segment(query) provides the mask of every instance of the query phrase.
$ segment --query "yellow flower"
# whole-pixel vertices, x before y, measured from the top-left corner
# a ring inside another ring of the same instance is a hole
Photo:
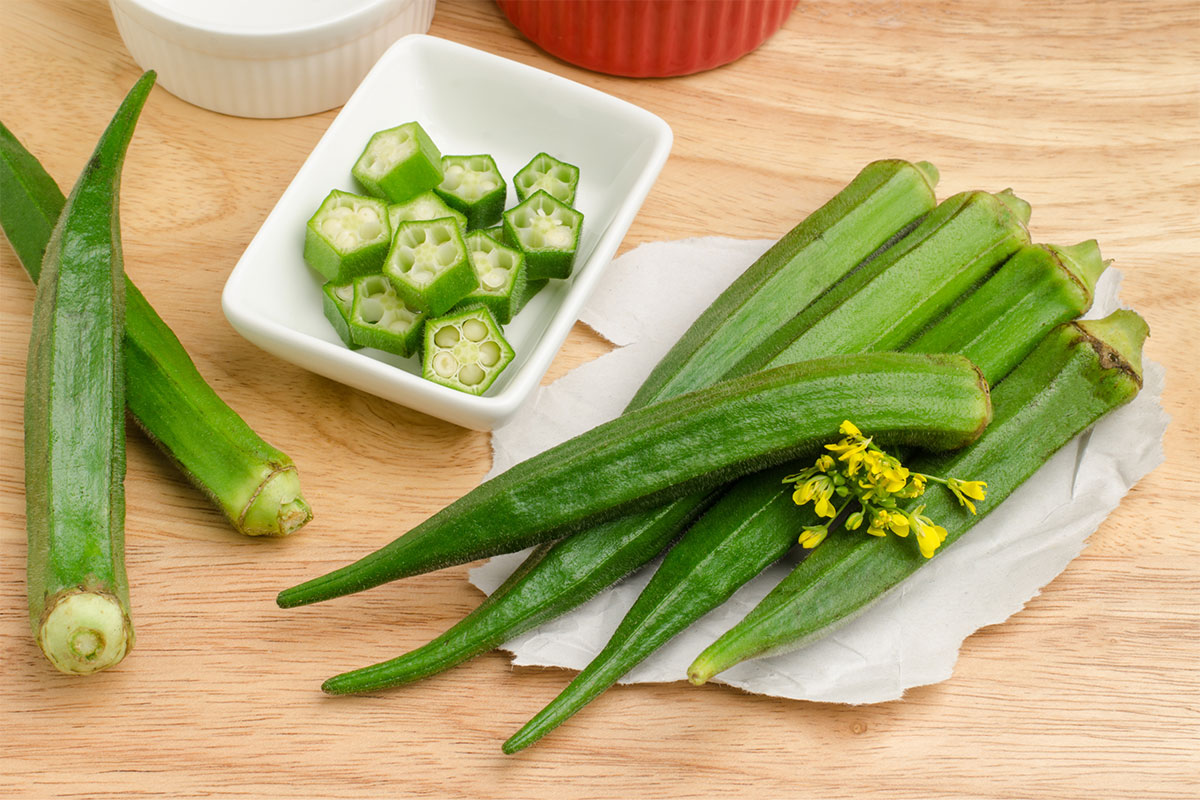
[[[848,516],[844,524],[844,525],[847,530],[857,530],[861,525],[865,516],[862,511],[857,511]]]
[[[986,498],[986,481],[965,481],[949,477],[946,482],[947,486],[960,502],[964,506],[973,514],[977,513],[972,499],[981,501]]]
[[[926,558],[931,558],[934,553],[946,539],[947,533],[946,529],[933,523],[931,519],[921,513],[926,506],[922,505],[913,512],[907,515],[915,532],[920,554]]]
[[[826,454],[823,454],[817,458],[815,465],[816,469],[822,472],[827,472],[834,467],[835,463],[836,463],[832,457]]]
[[[848,436],[861,437],[862,435],[860,430],[849,420],[844,420],[839,428],[839,432]]]
[[[818,546],[828,535],[828,530],[827,526],[805,526],[798,540],[801,547],[811,550]]]

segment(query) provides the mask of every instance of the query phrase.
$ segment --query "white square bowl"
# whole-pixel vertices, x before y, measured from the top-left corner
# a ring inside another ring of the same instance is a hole
[[[668,124],[650,112],[586,86],[510,60],[425,34],[401,37],[371,69],[297,173],[231,273],[222,293],[222,310],[237,332],[264,350],[326,377],[465,427],[489,431],[507,421],[541,379],[624,236],[668,157],[673,137]],[[349,172],[372,132],[417,120],[444,154],[490,153],[509,184],[509,208],[516,202],[511,177],[538,152],[545,151],[580,168],[581,177],[575,205],[585,216],[580,247],[572,277],[548,284],[503,330],[517,357],[483,396],[472,396],[422,379],[418,362],[371,349],[348,350],[322,314],[322,278],[303,261],[304,225],[331,189],[360,192]]]

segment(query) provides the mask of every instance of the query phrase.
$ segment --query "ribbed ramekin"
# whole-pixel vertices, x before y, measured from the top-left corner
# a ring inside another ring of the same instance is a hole
[[[309,115],[342,105],[378,58],[400,36],[428,31],[436,0],[358,0],[354,2],[331,2],[324,6],[280,0],[246,0],[245,13],[235,13],[235,2],[183,2],[166,0],[108,0],[120,33],[138,66],[158,71],[158,82],[170,92],[190,103],[218,112],[242,117],[275,118]]]
[[[597,72],[632,77],[664,77],[690,74],[726,64],[754,50],[783,25],[797,0],[496,0],[500,8],[519,31],[545,51],[565,61]]]

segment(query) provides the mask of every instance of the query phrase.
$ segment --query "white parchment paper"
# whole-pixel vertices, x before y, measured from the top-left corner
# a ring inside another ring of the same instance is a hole
[[[714,679],[752,692],[825,702],[870,703],[898,699],[907,688],[938,682],[950,677],[962,641],[980,627],[1001,622],[1019,610],[1080,553],[1087,539],[1135,483],[1164,460],[1161,443],[1168,419],[1160,404],[1164,375],[1160,364],[1146,362],[1144,389],[1132,403],[1113,412],[1071,443],[970,532],[852,622],[798,651],[739,664]],[[614,261],[580,318],[619,348],[542,388],[511,423],[493,434],[494,464],[489,476],[620,413],[649,371],[706,306],[772,243],[710,237],[644,245]],[[598,653],[651,576],[656,562],[571,612],[505,644],[517,665],[549,665],[581,669]],[[622,682],[665,682],[685,679],[686,668],[700,651],[739,620],[792,568],[787,561],[771,567],[628,674]],[[490,594],[526,556],[522,553],[497,558],[470,572],[471,583]],[[1119,272],[1111,267],[1100,280],[1090,317],[1104,316],[1118,307]]]

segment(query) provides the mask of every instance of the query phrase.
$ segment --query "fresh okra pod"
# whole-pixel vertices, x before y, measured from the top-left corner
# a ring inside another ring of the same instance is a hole
[[[382,271],[392,282],[398,295],[414,308],[434,316],[444,314],[474,289],[477,285],[473,268],[469,262],[466,245],[456,223],[450,217],[436,220],[402,222],[393,237],[391,249]]]
[[[304,253],[305,261],[330,281],[346,283],[361,275],[377,272],[381,269],[388,252],[391,236],[386,202],[333,189],[307,223]]]
[[[432,189],[443,179],[441,153],[418,122],[411,122],[393,128],[377,132],[370,139],[363,152],[351,170],[353,177],[373,196],[387,199],[390,203],[403,203],[419,193]]]
[[[508,325],[526,297],[527,283],[525,275],[524,257],[519,251],[501,244],[482,231],[474,231],[466,236],[465,240],[471,264],[474,269],[477,285],[462,301],[462,305],[481,304],[490,310],[501,325]]]
[[[519,249],[525,255],[527,276],[531,279],[563,279],[570,276],[578,250],[584,215],[543,191],[537,191],[522,203],[503,213],[505,241]]]
[[[577,166],[561,161],[542,151],[514,175],[513,181],[519,202],[523,201],[539,190],[545,191],[559,201],[573,207],[578,184],[580,171]]]
[[[943,546],[949,546],[997,506],[1063,446],[1105,414],[1132,399],[1142,386],[1141,348],[1148,331],[1144,321],[1133,311],[1121,310],[1101,320],[1067,323],[1053,330],[994,391],[995,419],[977,443],[951,455],[930,457],[912,465],[913,470],[931,474],[968,475],[987,484],[987,496],[973,515],[946,491],[921,497],[929,517],[943,521],[947,533]],[[698,685],[743,660],[796,649],[853,617],[928,562],[906,542],[890,535],[881,538],[842,531],[828,537],[748,615],[700,654],[688,669],[689,680]]]
[[[425,326],[422,376],[426,379],[457,390],[478,395],[486,391],[516,355],[502,334],[499,325],[489,310],[483,306],[473,306],[451,314],[431,320]]]
[[[466,215],[469,229],[488,228],[500,220],[507,195],[507,186],[491,155],[470,155],[466,156],[446,156],[442,158],[443,179],[434,190],[449,206]]]

